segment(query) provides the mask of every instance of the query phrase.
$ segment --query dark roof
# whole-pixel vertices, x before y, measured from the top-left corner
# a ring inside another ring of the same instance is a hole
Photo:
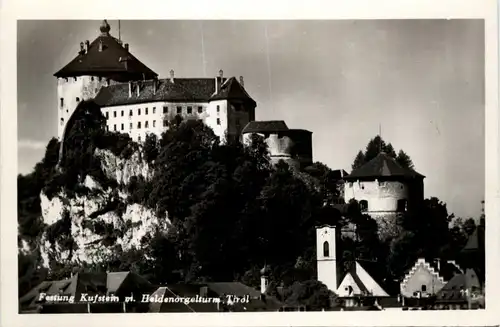
[[[396,160],[391,157],[385,153],[381,152],[374,158],[359,168],[353,171],[350,175],[345,177],[346,180],[351,179],[368,178],[387,177],[410,178],[424,178],[424,176],[411,169],[404,168],[399,165]]]
[[[467,300],[466,296],[463,292],[467,289],[475,289],[475,291],[480,291],[480,283],[478,277],[472,269],[468,269],[465,274],[460,274],[456,275],[438,292],[437,297],[437,301],[440,302],[466,301]]]
[[[212,78],[175,78],[173,82],[169,79],[150,80],[133,83],[132,88],[133,88],[131,96],[129,96],[129,83],[120,83],[101,88],[94,101],[101,106],[112,106],[128,104],[169,101],[173,102],[180,101],[197,101],[208,102],[215,91],[215,80]],[[139,87],[139,95],[137,95],[137,87]],[[156,93],[154,87],[154,83],[156,83]]]
[[[462,250],[462,252],[472,252],[483,251],[484,249],[484,226],[478,225],[480,226],[477,226],[473,233],[470,235],[466,245],[465,246]]]
[[[217,94],[213,95],[210,100],[247,100],[251,102],[255,105],[255,102],[245,90],[241,84],[237,81],[235,77],[231,77],[222,83],[221,87]]]
[[[215,282],[211,283],[207,283],[208,288],[212,291],[220,295],[233,295],[242,297],[248,295],[252,298],[260,297],[261,292],[240,282]]]
[[[126,48],[119,43],[121,42],[109,34],[109,24],[108,29],[104,31],[90,44],[87,52],[81,51],[73,60],[60,70],[53,75],[57,77],[73,77],[85,75],[107,77],[116,80],[128,80],[149,79],[154,78],[158,75],[132,55]],[[100,50],[102,43],[102,52]]]
[[[278,132],[289,131],[288,127],[284,121],[280,120],[276,121],[252,121],[247,124],[242,131],[242,133],[263,133],[268,132],[266,133]]]

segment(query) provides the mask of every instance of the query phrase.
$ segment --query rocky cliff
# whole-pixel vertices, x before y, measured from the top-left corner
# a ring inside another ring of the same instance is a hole
[[[168,219],[158,219],[153,211],[142,204],[136,202],[131,194],[135,188],[130,186],[131,179],[141,179],[147,182],[151,179],[152,173],[147,162],[143,159],[140,148],[125,159],[107,150],[96,149],[93,156],[108,181],[105,185],[118,185],[118,187],[104,186],[91,175],[87,175],[82,184],[77,186],[85,191],[70,196],[65,188],[61,188],[56,194],[46,194],[43,190],[40,195],[40,204],[43,221],[48,226],[42,236],[39,244],[44,266],[50,266],[53,261],[59,264],[76,263],[99,263],[110,259],[114,254],[140,247],[142,238],[158,228],[164,232],[167,228],[169,223]]]

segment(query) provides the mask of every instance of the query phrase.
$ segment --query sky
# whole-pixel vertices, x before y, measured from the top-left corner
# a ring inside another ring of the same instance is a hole
[[[355,20],[257,21],[137,20],[121,22],[121,39],[130,45],[130,52],[162,77],[168,77],[172,68],[178,77],[215,77],[221,68],[226,76],[244,77],[245,88],[257,103],[256,120],[284,120],[290,128],[308,129],[313,132],[313,157],[334,169],[344,169],[349,172],[355,156],[380,130],[383,139],[410,155],[417,171],[425,176],[425,197],[435,196],[447,204],[449,213],[466,218],[479,216],[485,188],[485,164],[484,25],[482,20]],[[18,151],[19,173],[29,173],[43,156],[48,141],[57,134],[57,105],[55,73],[77,55],[80,42],[87,40],[93,41],[99,34],[100,21],[19,21],[18,26]],[[118,38],[118,21],[110,20],[111,34]]]

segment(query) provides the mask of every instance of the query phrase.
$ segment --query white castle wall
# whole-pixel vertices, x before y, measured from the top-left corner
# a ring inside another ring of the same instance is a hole
[[[377,180],[373,181],[365,181],[345,182],[344,187],[345,200],[348,202],[352,199],[359,201],[366,200],[368,203],[368,213],[375,213],[396,212],[398,208],[398,200],[408,200],[408,186],[402,183],[395,181],[386,181],[380,182]]]
[[[67,122],[79,103],[79,102],[91,99],[95,97],[102,86],[107,85],[112,82],[97,77],[87,76],[78,76],[80,77],[58,78],[57,85],[57,101],[58,123],[58,137],[61,138]]]

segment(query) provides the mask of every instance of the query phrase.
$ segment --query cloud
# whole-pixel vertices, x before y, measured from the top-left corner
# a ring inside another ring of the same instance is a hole
[[[46,147],[46,142],[33,140],[19,140],[18,143],[18,147],[21,149],[40,150],[44,150]]]

